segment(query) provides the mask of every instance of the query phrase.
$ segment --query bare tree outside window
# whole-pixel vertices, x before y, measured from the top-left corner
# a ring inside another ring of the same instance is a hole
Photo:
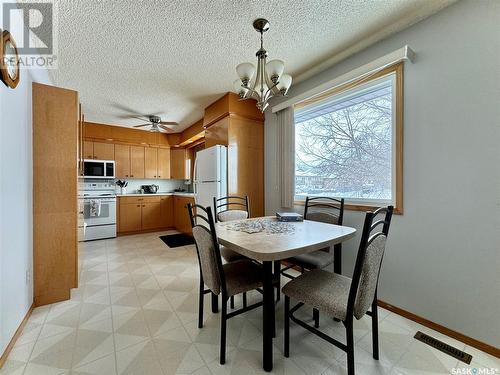
[[[392,200],[392,179],[391,175],[392,153],[392,87],[389,80],[382,88],[365,93],[359,93],[317,108],[307,110],[308,114],[303,114],[300,109],[296,113],[296,183],[295,192],[297,196],[306,195],[324,195],[359,199]]]

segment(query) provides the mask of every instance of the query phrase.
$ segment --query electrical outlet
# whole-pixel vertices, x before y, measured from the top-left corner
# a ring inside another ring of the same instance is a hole
[[[31,284],[31,270],[27,269],[29,270],[26,270],[26,284],[29,284],[27,285]]]

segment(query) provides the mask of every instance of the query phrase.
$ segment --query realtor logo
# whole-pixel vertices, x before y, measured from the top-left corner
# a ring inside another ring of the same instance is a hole
[[[35,2],[7,2],[2,5],[3,20],[2,29],[7,30],[14,36],[20,60],[20,64],[21,68],[30,68],[35,67],[54,68],[56,59],[56,16],[55,11],[57,7],[54,5],[53,1],[48,0],[37,1]]]

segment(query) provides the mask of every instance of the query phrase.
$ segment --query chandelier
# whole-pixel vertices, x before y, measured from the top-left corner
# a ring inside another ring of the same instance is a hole
[[[284,61],[275,59],[266,63],[267,56],[267,52],[263,47],[263,33],[269,30],[269,23],[266,19],[260,18],[253,21],[253,26],[260,34],[261,47],[256,53],[257,59],[257,70],[252,63],[244,63],[237,65],[236,70],[239,77],[233,84],[235,92],[239,94],[240,98],[243,100],[252,98],[257,100],[257,106],[262,113],[267,108],[269,99],[275,96],[285,96],[292,82],[292,77],[287,74],[283,74],[284,70]]]

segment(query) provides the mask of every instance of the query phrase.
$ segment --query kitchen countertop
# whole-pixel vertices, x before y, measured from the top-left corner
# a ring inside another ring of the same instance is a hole
[[[177,196],[190,197],[194,197],[194,193],[182,192],[159,192],[155,193],[143,193],[145,194],[137,193],[117,194],[115,195],[118,197],[127,197],[148,196]]]

